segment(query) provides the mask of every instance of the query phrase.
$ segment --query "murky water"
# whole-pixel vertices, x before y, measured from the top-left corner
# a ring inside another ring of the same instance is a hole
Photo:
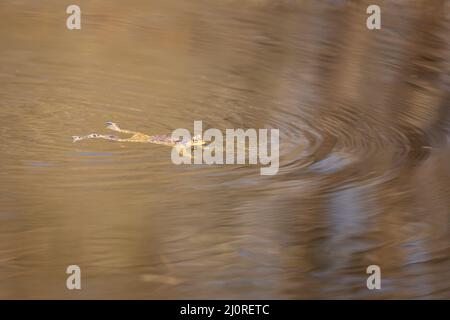
[[[57,1],[21,1],[0,2],[0,298],[421,298],[450,298],[450,239],[449,234],[450,188],[450,1],[381,1],[383,29],[370,32],[366,27],[367,3],[339,1],[82,1],[82,30],[66,30],[66,4]],[[95,140],[72,143],[71,136],[93,132],[107,133],[105,121],[115,121],[123,127],[151,134],[170,134],[175,128],[192,128],[194,120],[202,120],[206,128],[278,128],[280,132],[280,172],[274,176],[261,176],[257,165],[175,166],[170,160],[170,147]],[[66,267],[75,263],[82,269],[82,291],[66,290]],[[382,274],[382,290],[369,291],[366,287],[366,266],[379,264]]]

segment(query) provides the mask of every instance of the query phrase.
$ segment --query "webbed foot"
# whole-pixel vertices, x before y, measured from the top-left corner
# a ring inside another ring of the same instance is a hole
[[[82,137],[78,136],[72,136],[73,142],[76,142],[83,139]]]
[[[115,131],[121,131],[121,130],[117,124],[113,122],[109,121],[105,123],[107,124],[107,127],[105,128]]]

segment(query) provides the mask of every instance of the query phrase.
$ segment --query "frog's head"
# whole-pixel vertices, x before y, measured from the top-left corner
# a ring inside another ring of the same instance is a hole
[[[189,147],[200,146],[207,144],[206,143],[202,138],[201,135],[197,135],[193,137],[185,144]]]

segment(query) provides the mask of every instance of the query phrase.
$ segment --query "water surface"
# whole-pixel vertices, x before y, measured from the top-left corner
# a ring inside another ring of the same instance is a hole
[[[65,26],[65,4],[55,0],[39,1],[1,1],[0,7],[0,299],[23,298],[161,298],[450,298],[450,239],[449,235],[450,179],[450,3],[446,1],[382,1],[382,30],[370,31],[366,28],[367,3],[344,1],[91,1],[82,3],[82,30],[68,31]],[[280,172],[274,176],[261,176],[257,165],[175,166],[170,159],[170,147],[95,140],[72,143],[71,136],[93,132],[106,133],[105,121],[114,121],[125,128],[152,134],[170,134],[175,128],[193,129],[193,120],[202,120],[205,128],[278,128],[280,132]],[[67,265],[78,264],[82,271],[82,290],[76,292],[65,289]],[[382,290],[372,292],[366,288],[366,266],[378,264],[382,271]]]

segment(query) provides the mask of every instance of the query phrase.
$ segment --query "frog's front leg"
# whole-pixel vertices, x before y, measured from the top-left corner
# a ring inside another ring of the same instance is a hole
[[[178,153],[178,157],[181,157],[185,159],[182,163],[188,164],[186,163],[192,163],[191,159],[192,161],[193,156],[192,154],[193,148],[185,143],[181,142],[180,142],[173,146],[173,147],[176,151]]]

